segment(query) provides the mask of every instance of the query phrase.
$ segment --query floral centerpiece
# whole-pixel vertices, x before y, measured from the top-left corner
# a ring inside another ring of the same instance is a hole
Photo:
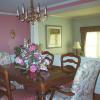
[[[27,46],[23,46],[17,47],[16,46],[15,51],[17,54],[16,53],[15,63],[21,66],[16,66],[19,68],[23,70],[27,73],[29,71],[33,73],[35,73],[35,72],[40,70],[41,69],[41,65],[44,66],[42,65],[46,63],[42,63],[43,59],[42,55],[39,49],[39,46],[33,43],[29,44]],[[44,69],[42,69],[47,71],[47,68],[45,64],[44,67]]]

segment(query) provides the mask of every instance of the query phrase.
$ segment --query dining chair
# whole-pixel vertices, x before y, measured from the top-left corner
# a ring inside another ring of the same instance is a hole
[[[24,89],[16,89],[12,90],[11,88],[11,84],[10,83],[8,71],[0,66],[0,100],[37,100],[37,98],[36,94],[28,91]]]
[[[61,67],[63,71],[66,71],[66,67],[68,72],[68,68],[70,72],[72,67],[73,70],[73,68],[76,69],[80,66],[80,60],[81,62],[80,56],[76,55],[73,53],[64,53],[66,54],[62,54],[61,57]]]
[[[43,51],[42,53],[44,64],[45,62],[49,69],[53,64],[54,58],[54,56],[51,52],[47,51]]]
[[[67,72],[65,71],[73,72],[73,69],[75,72],[80,65],[81,59],[79,55],[75,55],[74,53],[70,52],[71,53],[66,53],[61,55],[61,67],[62,71]],[[63,88],[67,87],[67,89],[71,88],[73,81],[73,80],[68,83],[67,81],[67,83],[62,85],[60,88],[62,87]]]
[[[72,72],[77,70],[77,69],[80,65],[80,60],[81,62],[80,56],[76,55],[72,53],[64,53],[66,54],[62,54],[61,57],[61,68],[63,72],[67,72],[65,71],[69,72],[67,71]],[[56,90],[59,90],[60,87],[60,89],[63,88],[67,88],[68,91],[71,87],[73,82],[73,80],[71,80],[71,81],[64,84],[62,84],[59,88],[58,86],[51,90],[51,93],[50,100],[52,100],[53,97]]]
[[[100,70],[100,62],[93,60],[89,60],[85,62],[84,63],[84,64],[80,66],[77,70],[72,86],[72,89],[71,87],[70,91],[65,88],[63,89],[56,90],[56,92],[55,92],[52,100],[93,100],[93,94],[95,87],[97,78],[99,74]],[[47,97],[47,100],[50,100],[48,99],[50,96],[49,94]]]

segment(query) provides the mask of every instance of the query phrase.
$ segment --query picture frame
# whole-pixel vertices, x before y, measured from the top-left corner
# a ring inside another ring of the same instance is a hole
[[[62,46],[62,26],[50,25],[46,25],[46,48],[61,48]]]

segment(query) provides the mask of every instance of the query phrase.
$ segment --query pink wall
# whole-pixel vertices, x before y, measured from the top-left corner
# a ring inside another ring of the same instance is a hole
[[[29,38],[30,36],[30,30],[29,23],[25,23],[24,21],[24,23],[19,21],[16,16],[6,15],[0,15],[0,51],[7,51],[5,52],[13,53],[14,52],[14,48],[15,46],[23,44],[23,41],[25,37]],[[12,30],[14,30],[16,34],[16,35],[15,39],[12,39],[10,34]]]

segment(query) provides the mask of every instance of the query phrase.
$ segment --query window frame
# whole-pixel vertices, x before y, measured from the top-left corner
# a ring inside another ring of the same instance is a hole
[[[81,39],[81,46],[83,54],[84,55],[85,55],[85,51],[84,53],[85,50],[84,47],[85,49],[86,36],[87,32],[91,32],[100,31],[100,26],[89,26],[87,27],[80,27]]]

